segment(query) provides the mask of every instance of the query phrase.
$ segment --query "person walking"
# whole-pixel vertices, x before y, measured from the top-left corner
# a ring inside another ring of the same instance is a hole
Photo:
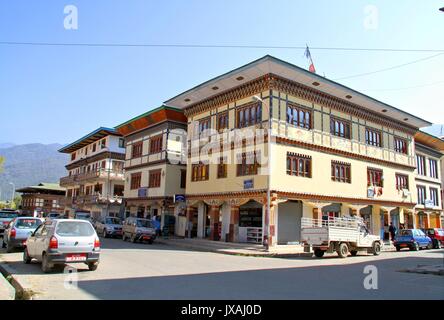
[[[396,234],[397,229],[396,228],[391,221],[389,228],[389,232],[391,237],[391,239],[393,242]]]

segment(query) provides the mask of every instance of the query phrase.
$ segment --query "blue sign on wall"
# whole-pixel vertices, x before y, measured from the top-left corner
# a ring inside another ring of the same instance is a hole
[[[174,202],[185,202],[186,200],[185,195],[181,194],[175,194],[174,197]]]
[[[140,198],[147,197],[148,195],[148,188],[144,187],[145,188],[139,188],[138,191],[138,197]]]
[[[254,187],[254,180],[252,179],[248,179],[250,180],[244,180],[244,189],[253,189]]]

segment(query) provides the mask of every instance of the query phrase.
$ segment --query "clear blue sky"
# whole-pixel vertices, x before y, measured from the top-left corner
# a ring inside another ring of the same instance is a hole
[[[444,49],[444,13],[437,10],[444,4],[441,0],[358,1],[283,1],[235,0],[213,1],[204,0],[170,1],[131,0],[35,1],[0,1],[0,41],[87,43],[137,43],[216,44],[286,46],[343,47]],[[31,142],[52,143],[69,143],[100,126],[115,126],[137,115],[159,106],[165,100],[199,83],[265,55],[270,54],[303,67],[308,67],[303,50],[151,48],[38,47],[34,46],[0,46],[0,142],[27,143]],[[443,91],[444,83],[408,89],[402,89],[444,81],[444,54],[437,57],[402,68],[363,77],[347,79],[339,82],[390,104],[436,123],[444,123]],[[312,54],[318,73],[332,79],[373,71],[434,55],[434,53],[342,52],[312,50]],[[79,26],[78,30],[64,30],[64,5],[77,5]],[[369,29],[364,26],[366,5],[374,5],[378,13],[377,29]]]

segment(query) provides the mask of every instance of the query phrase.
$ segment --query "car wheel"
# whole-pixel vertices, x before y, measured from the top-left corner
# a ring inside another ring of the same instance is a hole
[[[154,240],[152,239],[148,240],[149,245],[150,244],[153,244]]]
[[[381,244],[378,242],[374,242],[373,245],[373,254],[375,255],[379,255],[381,251]]]
[[[433,243],[431,242],[430,241],[426,248],[430,250],[431,249],[434,247]]]
[[[51,270],[47,256],[47,254],[45,253],[43,253],[42,258],[42,262],[41,267],[43,272],[45,273],[49,273]]]
[[[396,246],[396,251],[400,252],[399,251],[401,250],[400,246]]]
[[[346,258],[348,256],[349,250],[348,245],[345,243],[341,243],[338,248],[337,253],[341,258]]]
[[[107,233],[105,229],[104,229],[102,233],[103,238],[107,238]]]
[[[358,251],[354,250],[353,250],[351,251],[350,252],[352,256],[357,256]]]
[[[436,249],[440,249],[441,247],[441,242],[438,240],[437,239]]]
[[[319,249],[315,249],[314,252],[315,256],[319,258],[323,257],[325,252],[325,251]]]
[[[23,258],[23,262],[26,264],[30,264],[32,259],[29,255],[28,252],[27,248],[24,249]]]
[[[97,262],[93,262],[95,263],[88,263],[88,267],[89,271],[93,271],[97,270],[98,266],[99,263]]]
[[[419,251],[420,247],[418,243],[415,242],[413,245],[412,250],[415,251]]]

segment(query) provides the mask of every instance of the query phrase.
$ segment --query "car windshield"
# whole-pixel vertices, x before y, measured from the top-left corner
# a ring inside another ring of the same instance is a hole
[[[0,218],[6,218],[13,219],[19,216],[17,215],[19,214],[12,212],[0,212]]]
[[[85,220],[90,218],[90,215],[88,214],[76,214],[76,218],[78,219],[82,219]]]
[[[399,232],[399,236],[412,236],[412,231],[410,230],[400,230]]]
[[[90,224],[88,223],[83,222],[67,221],[57,223],[56,234],[60,236],[78,237],[87,236],[91,236],[94,234],[94,230]]]
[[[121,220],[118,218],[106,218],[105,223],[108,224],[121,224]]]
[[[137,227],[152,228],[152,224],[151,221],[147,220],[136,220],[136,223]]]
[[[38,226],[42,224],[41,220],[37,219],[20,219],[16,221],[15,228],[20,229],[34,229],[38,227]]]

